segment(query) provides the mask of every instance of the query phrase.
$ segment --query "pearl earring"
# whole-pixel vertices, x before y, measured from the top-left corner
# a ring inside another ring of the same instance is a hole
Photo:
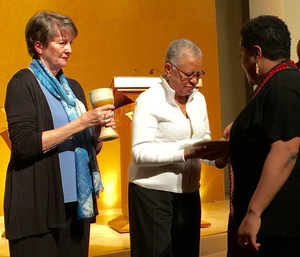
[[[257,75],[259,75],[259,68],[258,63],[255,63],[255,70]]]

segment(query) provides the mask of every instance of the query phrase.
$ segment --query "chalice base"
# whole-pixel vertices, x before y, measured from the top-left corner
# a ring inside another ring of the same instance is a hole
[[[111,128],[107,128],[103,127],[101,129],[100,137],[99,135],[98,142],[110,141],[118,138],[119,137],[117,133]]]

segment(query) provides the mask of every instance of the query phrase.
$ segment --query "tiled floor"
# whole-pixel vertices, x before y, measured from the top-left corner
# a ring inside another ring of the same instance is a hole
[[[107,226],[107,222],[121,215],[120,210],[110,210],[99,214],[97,219],[97,223],[91,225],[90,253],[90,257],[125,257],[130,256],[130,250],[129,233],[119,233]],[[202,204],[202,220],[207,221],[211,223],[211,227],[201,229],[201,252],[200,256],[225,256],[226,246],[226,235],[229,205],[229,201],[217,201],[219,202],[206,203]],[[0,237],[0,257],[8,257],[9,255],[8,244],[6,239]],[[0,217],[0,228],[1,234],[4,229],[3,224],[3,217]]]

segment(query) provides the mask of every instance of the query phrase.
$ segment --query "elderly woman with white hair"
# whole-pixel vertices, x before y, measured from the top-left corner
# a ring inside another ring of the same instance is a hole
[[[201,146],[192,146],[196,141],[211,140],[205,97],[195,88],[199,81],[205,74],[202,68],[202,54],[200,49],[191,41],[184,39],[172,41],[167,51],[165,59],[165,74],[161,76],[161,81],[142,93],[136,101],[133,118],[132,159],[129,170],[129,219],[130,223],[131,255],[135,257],[146,256],[199,256],[200,230],[201,210],[199,188],[201,166],[200,159],[217,159],[214,163],[217,167],[222,168],[227,164],[220,153],[219,149],[211,151]]]

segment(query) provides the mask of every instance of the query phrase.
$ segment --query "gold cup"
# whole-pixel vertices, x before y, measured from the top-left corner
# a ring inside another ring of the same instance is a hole
[[[114,100],[113,91],[111,88],[100,88],[89,92],[89,97],[92,108],[95,109],[95,108],[110,104],[114,104]],[[117,133],[111,128],[110,127],[106,128],[105,126],[102,126],[100,134],[98,140],[100,142],[104,141],[108,141],[116,139],[119,137]]]

